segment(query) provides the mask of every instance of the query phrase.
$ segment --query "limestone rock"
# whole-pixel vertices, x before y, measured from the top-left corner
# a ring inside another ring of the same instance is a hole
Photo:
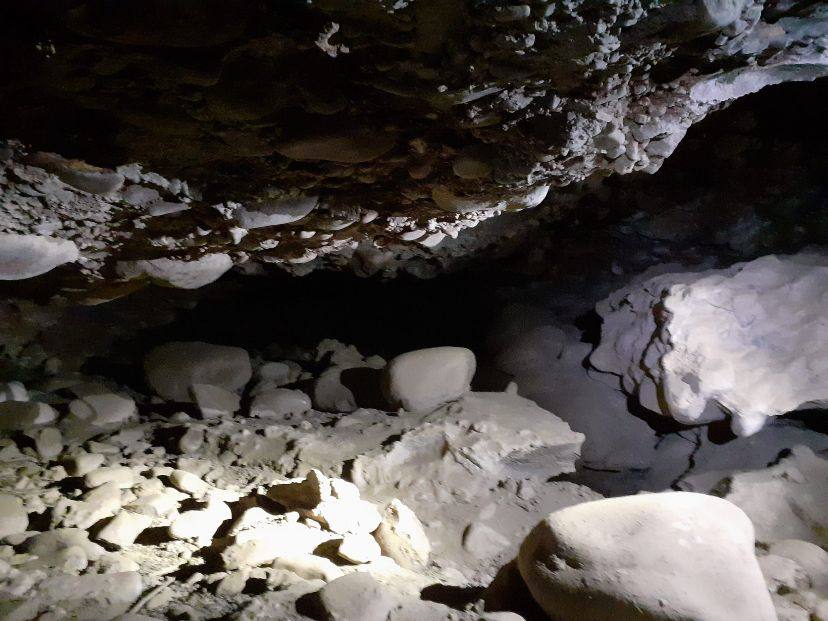
[[[311,553],[322,543],[331,539],[332,535],[321,530],[312,528],[300,523],[291,522],[263,526],[244,531],[236,535],[236,541],[221,553],[226,568],[231,569],[256,566],[270,563],[280,557]]]
[[[583,436],[572,431],[566,423],[526,399],[505,393],[467,393],[458,401],[421,416],[392,443],[361,455],[354,460],[351,476],[365,497],[390,500],[396,498],[410,508],[423,523],[435,557],[449,557],[476,569],[475,578],[483,581],[490,579],[501,566],[513,558],[524,535],[536,522],[535,514],[602,497],[596,493],[576,484],[548,481],[560,474],[573,471]],[[497,533],[502,547],[491,546],[488,558],[480,558],[480,548],[470,551],[463,546],[464,530],[472,522],[483,524]],[[531,513],[522,508],[528,501],[533,506]]]
[[[57,420],[57,412],[48,404],[30,401],[2,401],[0,405],[0,430],[23,430],[42,425],[53,423]]]
[[[284,198],[280,200],[272,200],[259,203],[247,204],[241,206],[235,211],[234,216],[239,225],[246,229],[254,229],[291,223],[300,220],[309,214],[316,206],[319,198],[315,196],[300,196],[291,198]]]
[[[307,580],[323,580],[326,582],[330,582],[344,575],[344,572],[334,563],[326,558],[307,553],[301,554],[285,555],[277,557],[272,564],[273,569],[284,569],[292,572]]]
[[[324,613],[324,620],[329,621],[352,621],[358,619],[362,621],[385,621],[391,611],[398,603],[398,598],[391,593],[367,573],[355,572],[334,580],[320,590],[316,595]]]
[[[332,497],[332,481],[316,469],[311,469],[305,478],[273,485],[268,491],[268,496],[289,510],[296,509],[313,509],[323,502]]]
[[[365,534],[370,533],[377,529],[381,521],[381,515],[374,504],[363,500],[344,500],[336,498],[331,498],[320,502],[314,509],[302,511],[309,517],[317,521],[331,531],[340,534]]]
[[[797,539],[823,546],[828,545],[828,517],[824,508],[828,505],[828,486],[824,485],[828,477],[828,461],[817,456],[806,446],[793,447],[790,455],[784,458],[777,464],[769,468],[735,474],[719,486],[726,492],[724,498],[741,508],[750,518],[756,530],[757,539],[767,543],[787,539]]]
[[[96,488],[106,484],[110,483],[121,489],[126,489],[132,487],[136,482],[136,477],[132,469],[126,466],[102,466],[88,473],[84,476],[84,483],[89,488]]]
[[[98,534],[96,539],[120,547],[131,545],[142,531],[150,527],[153,521],[151,517],[137,513],[121,510]]]
[[[275,388],[258,392],[255,396],[250,407],[250,415],[262,418],[281,418],[301,415],[311,409],[311,400],[306,394],[299,390],[283,388]]]
[[[732,428],[737,435],[750,435],[761,429],[767,417],[828,403],[828,331],[825,315],[828,308],[828,257],[808,253],[788,257],[771,255],[726,269],[686,274],[664,274],[616,292],[596,307],[603,320],[601,343],[589,360],[599,370],[620,375],[624,390],[636,396],[643,406],[687,424],[704,423],[730,416]]]
[[[205,509],[186,511],[178,515],[169,527],[169,533],[173,538],[196,542],[198,546],[204,546],[209,544],[221,524],[232,517],[230,509],[224,502],[212,500]]]
[[[101,392],[93,394],[87,394],[69,403],[70,412],[73,416],[90,424],[99,426],[123,423],[135,417],[137,413],[136,404],[131,398],[119,394]]]
[[[233,414],[240,408],[240,397],[235,393],[221,387],[208,384],[194,383],[190,389],[192,398],[199,408],[203,419],[212,419]]]
[[[60,265],[76,261],[79,257],[78,247],[71,241],[39,235],[28,234],[0,233],[0,280],[17,280],[30,278],[44,274]]]
[[[385,508],[382,515],[382,521],[374,535],[384,555],[393,559],[402,567],[413,569],[424,565],[428,562],[431,546],[422,524],[412,510],[395,497]]]
[[[29,520],[28,515],[20,498],[19,497],[4,493],[0,495],[0,538],[24,532],[28,528]]]
[[[234,265],[231,258],[227,253],[211,253],[194,260],[163,258],[118,262],[117,269],[120,276],[128,280],[145,277],[161,285],[184,289],[196,289],[216,281]]]
[[[581,504],[552,513],[534,529],[522,544],[518,558],[520,571],[534,597],[550,616],[567,620],[596,619],[687,620],[704,621],[734,619],[776,620],[776,615],[754,554],[753,528],[747,516],[735,506],[723,500],[698,494],[674,492],[622,497]]]
[[[808,577],[811,587],[824,595],[828,596],[828,552],[815,544],[805,541],[788,539],[775,542],[769,546],[768,553],[792,560],[805,572]]]
[[[452,347],[435,347],[401,354],[390,361],[383,371],[383,391],[390,404],[394,407],[401,407],[410,411],[419,411],[433,409],[444,403],[458,398],[470,389],[470,383],[476,369],[476,360],[474,354],[466,348]]]
[[[378,559],[381,555],[381,550],[376,540],[370,534],[363,533],[359,534],[345,534],[337,549],[337,554],[344,559],[355,564],[369,563]]]
[[[147,381],[159,396],[174,401],[190,401],[190,388],[195,384],[209,384],[231,391],[236,391],[245,386],[252,376],[252,370],[248,353],[240,348],[216,345],[200,342],[170,342],[155,348],[146,355],[144,365]]]
[[[0,402],[9,401],[28,401],[29,397],[28,392],[22,383],[15,381],[0,384]]]

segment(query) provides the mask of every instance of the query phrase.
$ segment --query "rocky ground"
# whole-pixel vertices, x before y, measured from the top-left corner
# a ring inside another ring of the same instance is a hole
[[[497,392],[469,391],[478,364],[473,352],[461,347],[435,347],[384,359],[328,338],[311,349],[271,345],[253,350],[194,341],[161,343],[129,367],[110,363],[110,376],[88,373],[77,360],[46,357],[28,381],[4,384],[0,405],[2,431],[2,611],[8,619],[460,619],[544,619],[621,618],[631,601],[646,619],[824,619],[828,562],[825,515],[828,441],[813,415],[777,417],[740,438],[709,427],[679,427],[661,412],[630,414],[625,388],[599,369],[606,356],[580,340],[575,329],[512,313],[516,333],[503,332],[495,365],[513,381]],[[742,296],[738,275],[753,269],[795,269],[805,279],[817,263],[770,258],[721,272],[725,291]],[[727,359],[708,353],[691,355],[702,388]],[[774,314],[728,328],[732,338],[747,339],[772,324]],[[675,274],[676,282],[703,282],[712,276]],[[825,308],[821,299],[798,298],[802,308]],[[668,339],[663,348],[683,357],[682,342]],[[90,343],[75,351],[88,370]],[[783,289],[756,292],[771,302]],[[606,345],[619,339],[610,320]],[[659,575],[671,576],[662,587],[652,581]],[[727,388],[732,399],[742,388],[738,383]],[[645,330],[626,332],[647,342]],[[802,357],[812,350],[791,342]],[[5,354],[25,359],[25,348]],[[744,382],[768,382],[736,373]],[[587,374],[584,359],[598,367]],[[785,368],[774,373],[784,384]]]

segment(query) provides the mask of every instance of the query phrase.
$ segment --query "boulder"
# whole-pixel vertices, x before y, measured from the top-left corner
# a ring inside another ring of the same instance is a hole
[[[24,532],[28,527],[29,522],[28,515],[20,498],[19,497],[4,493],[0,495],[0,539],[12,535]]]
[[[38,426],[50,424],[57,420],[57,411],[48,404],[30,401],[2,401],[0,405],[0,430],[4,431],[13,430],[23,430]]]
[[[146,259],[131,261],[119,261],[116,266],[119,276],[128,280],[144,277],[162,286],[184,289],[196,289],[213,282],[219,278],[233,266],[233,261],[227,253],[213,253],[191,260],[164,257],[156,259]]]
[[[718,487],[725,490],[725,498],[743,510],[753,522],[758,540],[768,543],[786,539],[797,539],[828,547],[828,484],[828,461],[819,457],[810,449],[804,446],[797,446],[777,464],[767,468],[738,473],[722,481]]]
[[[243,349],[236,347],[216,345],[200,342],[171,342],[159,346],[150,351],[145,358],[144,366],[147,382],[158,395],[172,401],[191,401],[191,388],[196,384],[208,384],[232,391],[237,391],[244,387],[252,376],[252,369],[248,353]]]
[[[601,342],[589,360],[596,369],[620,376],[623,389],[636,397],[644,407],[687,424],[705,423],[730,417],[732,430],[738,435],[751,435],[761,429],[767,418],[802,408],[824,407],[828,402],[828,298],[828,257],[811,253],[785,257],[772,255],[725,269],[696,273],[662,274],[617,291],[595,307],[603,320]]]
[[[583,621],[612,619],[620,621],[727,621],[746,618],[755,621],[776,621],[776,615],[755,556],[753,528],[749,518],[736,506],[720,498],[685,492],[672,492],[605,499],[569,507],[553,513],[535,527],[522,544],[518,557],[519,569],[534,598],[551,617],[563,621]]]
[[[212,419],[233,414],[240,408],[240,397],[235,393],[218,386],[208,384],[194,383],[190,390],[192,399],[197,405],[203,419]]]
[[[250,407],[250,415],[261,418],[283,418],[301,415],[311,409],[311,400],[303,391],[285,388],[273,388],[259,392],[254,398]]]
[[[460,347],[436,347],[404,353],[392,359],[384,369],[382,380],[384,394],[391,407],[399,407],[411,411],[420,411],[433,409],[446,402],[457,399],[470,389],[470,383],[474,375],[476,364],[475,356],[470,350]]]
[[[30,278],[44,274],[60,265],[76,261],[79,257],[79,250],[73,241],[32,234],[0,233],[0,280],[18,280]]]
[[[385,508],[382,515],[382,521],[374,535],[383,553],[397,562],[400,566],[410,569],[415,569],[427,563],[431,549],[429,540],[421,523],[412,510],[395,497]]]

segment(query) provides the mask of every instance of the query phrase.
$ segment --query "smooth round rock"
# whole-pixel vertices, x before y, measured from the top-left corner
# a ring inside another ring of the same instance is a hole
[[[552,618],[562,621],[732,621],[739,619],[758,621],[776,621],[776,614],[754,553],[754,532],[749,518],[733,504],[719,498],[693,493],[671,492],[605,499],[576,505],[552,513],[532,531],[522,544],[518,558],[520,572],[536,601]]]
[[[470,384],[476,368],[476,357],[470,349],[459,347],[436,347],[408,352],[400,355],[390,361],[383,371],[382,386],[386,398],[392,407],[400,407],[410,411],[421,411],[433,409],[446,402],[457,399],[470,389]]]

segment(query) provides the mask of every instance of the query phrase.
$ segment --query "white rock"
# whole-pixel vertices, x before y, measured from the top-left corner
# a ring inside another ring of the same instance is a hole
[[[21,533],[27,530],[29,522],[28,515],[24,507],[22,500],[16,496],[4,493],[0,495],[0,539],[10,535]]]
[[[404,568],[415,569],[425,565],[428,561],[431,550],[431,546],[422,524],[412,510],[395,497],[385,508],[382,515],[382,521],[374,535],[384,555],[391,558]]]
[[[465,529],[463,535],[463,547],[472,557],[483,559],[494,557],[502,550],[508,547],[509,541],[506,537],[487,525],[479,522],[471,522]]]
[[[342,367],[335,366],[327,369],[314,381],[312,391],[312,399],[314,407],[325,412],[334,412],[349,413],[354,411],[357,407],[355,399],[351,390],[342,384],[341,379]]]
[[[29,397],[28,392],[23,384],[15,381],[11,381],[4,384],[0,384],[0,402],[9,401],[28,401]]]
[[[331,494],[334,498],[345,500],[360,500],[360,493],[358,487],[352,483],[341,479],[330,478]]]
[[[131,604],[135,602],[144,590],[141,577],[136,571],[104,574],[89,574],[78,576],[58,574],[49,577],[38,585],[37,593],[43,608],[60,606],[64,611],[74,611],[72,617],[82,621],[105,620],[112,619],[126,612]]]
[[[311,553],[321,544],[331,539],[334,535],[296,522],[287,522],[267,525],[240,532],[236,536],[236,541],[221,553],[226,568],[231,569],[256,566],[270,563],[280,557]]]
[[[116,269],[121,277],[130,280],[144,276],[161,285],[185,289],[196,289],[216,281],[233,266],[232,257],[223,253],[206,254],[195,260],[183,260],[167,258],[117,262]]]
[[[795,560],[771,554],[758,557],[758,561],[768,589],[772,593],[778,593],[780,589],[793,590],[805,589],[810,586],[810,580],[803,568],[798,565]]]
[[[749,619],[757,621],[776,621],[776,615],[754,553],[753,528],[747,516],[735,506],[718,498],[692,493],[675,492],[614,498],[581,504],[552,513],[533,530],[523,543],[518,558],[519,569],[534,598],[548,614],[560,619],[620,619],[663,620],[686,619],[695,621]]]
[[[0,430],[23,430],[42,425],[47,425],[53,423],[57,420],[57,411],[48,404],[28,401],[5,401],[0,403]]]
[[[306,394],[299,390],[283,388],[273,388],[257,393],[250,406],[250,415],[261,418],[280,418],[301,415],[311,409],[311,400]]]
[[[105,461],[105,456],[99,453],[90,453],[83,451],[79,451],[72,456],[70,462],[70,474],[73,476],[83,476],[102,466]]]
[[[48,461],[58,456],[63,449],[63,439],[60,430],[54,427],[46,427],[35,433],[34,437],[36,449],[41,459]]]
[[[444,403],[458,398],[470,389],[470,383],[476,369],[476,360],[474,354],[466,348],[454,347],[436,347],[404,353],[391,360],[383,371],[383,391],[390,404],[394,407],[401,407],[410,411],[420,411],[433,409]]]
[[[266,362],[259,367],[257,371],[258,377],[263,381],[268,383],[273,386],[278,387],[295,382],[298,378],[302,368],[297,364],[293,362]]]
[[[387,621],[390,612],[399,604],[399,599],[392,593],[368,574],[363,572],[353,572],[331,582],[320,590],[316,595],[325,613],[325,618],[331,621]]]
[[[235,393],[218,386],[208,384],[194,383],[190,389],[192,399],[198,406],[203,419],[208,419],[219,418],[231,415],[239,410],[240,404],[240,397]]]
[[[127,489],[136,484],[136,476],[132,469],[126,466],[105,466],[96,469],[88,473],[84,477],[84,483],[87,488],[96,488],[108,483],[112,483],[120,489]]]
[[[813,588],[828,596],[828,552],[815,544],[805,541],[788,539],[775,542],[769,547],[768,552],[773,555],[784,557],[792,560],[805,571]]]
[[[401,422],[414,418],[411,429],[402,432],[399,440],[384,443],[384,447],[359,455],[353,462],[351,478],[365,497],[390,500],[396,497],[411,509],[423,523],[435,557],[457,559],[481,583],[490,580],[499,568],[514,557],[525,533],[536,523],[536,516],[567,506],[602,497],[583,486],[548,480],[566,472],[574,472],[579,449],[585,438],[551,413],[520,397],[503,393],[468,393],[459,400],[425,415],[400,417]],[[470,551],[463,546],[463,532],[469,523],[482,520],[508,542],[501,549],[491,546],[489,558],[479,558],[480,548]],[[530,512],[524,509],[528,502],[518,496],[528,486],[534,490]]]
[[[210,501],[205,509],[185,511],[176,518],[169,527],[169,533],[173,538],[195,542],[202,547],[210,544],[214,535],[223,522],[231,518],[232,514],[229,507],[224,502],[218,501]]]
[[[122,510],[102,529],[98,532],[97,539],[112,544],[116,546],[121,547],[133,544],[140,533],[149,528],[153,520],[149,516]]]
[[[624,390],[637,396],[643,406],[687,424],[703,423],[731,416],[731,425],[736,435],[750,435],[760,430],[767,418],[802,408],[828,405],[828,257],[816,255],[770,256],[726,269],[688,274],[664,274],[616,292],[596,307],[603,320],[601,343],[591,357],[591,364],[598,369],[621,376]]]
[[[35,277],[50,271],[60,265],[76,261],[79,257],[79,250],[73,241],[31,234],[0,233],[0,280],[17,280]]]
[[[242,348],[216,345],[200,342],[170,342],[155,348],[148,353],[144,361],[144,368],[148,383],[158,395],[166,399],[176,401],[190,401],[190,388],[196,384],[208,384],[232,391],[237,391],[244,387],[253,375],[248,353]]]
[[[272,566],[275,569],[281,569],[290,571],[307,580],[322,580],[329,582],[343,576],[344,572],[335,564],[329,559],[311,554],[296,554],[292,555],[284,555],[277,558],[273,561]]]
[[[176,468],[170,475],[170,481],[176,488],[193,496],[199,498],[206,494],[210,487],[206,482],[196,475],[190,472]]]
[[[231,572],[220,581],[216,588],[216,594],[223,597],[231,597],[242,593],[246,585],[249,576],[247,571],[236,571]]]
[[[112,393],[98,393],[96,394],[88,394],[78,399],[73,400],[69,405],[70,412],[76,417],[91,424],[100,426],[123,423],[137,416],[136,404],[131,398]]]
[[[369,563],[379,559],[381,555],[381,551],[378,543],[371,535],[363,533],[364,534],[345,534],[337,549],[338,555],[344,559],[352,563],[357,564]]]
[[[179,453],[186,455],[194,453],[200,449],[204,442],[204,432],[203,428],[191,427],[182,435],[178,442]]]
[[[84,495],[82,500],[76,501],[65,498],[58,501],[54,511],[55,517],[59,518],[63,526],[87,529],[100,520],[111,516],[121,508],[121,489],[116,481],[102,484]]]
[[[381,516],[376,506],[372,503],[362,500],[344,500],[332,498],[321,502],[311,510],[302,512],[307,516],[317,521],[331,531],[340,534],[352,533],[357,534],[374,532],[381,522]]]
[[[828,461],[817,456],[803,445],[792,448],[791,454],[770,468],[735,474],[723,486],[727,490],[726,499],[741,508],[752,520],[759,540],[767,543],[787,539],[797,539],[823,546],[828,546],[828,491]]]
[[[331,498],[332,494],[332,485],[330,479],[316,469],[311,469],[305,478],[273,485],[268,491],[268,497],[274,500],[289,510],[296,509],[312,509],[316,507],[322,502]]]
[[[23,543],[23,547],[26,552],[38,557],[48,564],[50,558],[67,549],[80,548],[89,561],[97,561],[106,554],[105,549],[99,545],[90,541],[86,531],[78,528],[58,528],[31,536]]]
[[[253,229],[286,224],[298,221],[306,216],[317,206],[318,196],[298,196],[257,203],[250,203],[239,207],[234,214],[234,218],[240,226],[246,229]]]

